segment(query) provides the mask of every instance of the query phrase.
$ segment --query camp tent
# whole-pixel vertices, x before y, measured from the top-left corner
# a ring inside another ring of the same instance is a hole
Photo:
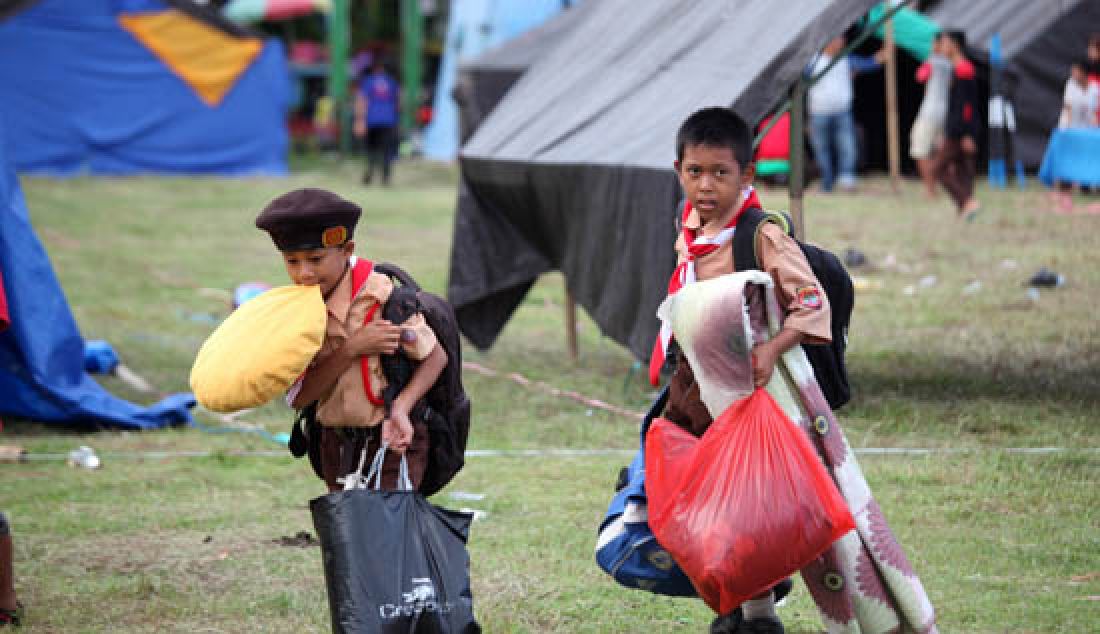
[[[452,97],[456,84],[456,73],[461,65],[485,51],[518,36],[550,19],[570,4],[569,0],[525,0],[521,2],[498,2],[491,0],[454,0],[450,3],[448,28],[444,53],[436,85],[433,106],[433,119],[425,134],[425,155],[436,160],[452,160],[458,151],[460,133],[459,108]]]
[[[0,112],[8,126],[8,156],[18,171],[63,175],[82,173],[124,174],[141,172],[243,174],[285,174],[287,140],[285,117],[289,88],[284,51],[278,41],[257,39],[212,11],[183,0],[0,0],[0,83],[5,87]]]
[[[460,139],[464,143],[529,67],[550,52],[575,25],[586,19],[586,13],[598,0],[588,0],[582,4],[558,15],[539,26],[462,64],[458,70],[454,93],[458,108]],[[912,171],[913,166],[908,154],[908,133],[923,97],[923,87],[914,79],[916,69],[929,53],[933,36],[940,28],[929,17],[913,9],[903,7],[893,18],[898,54],[898,106],[900,126],[903,133],[900,138],[903,170]],[[884,75],[882,71],[863,74],[855,77],[853,110],[860,136],[860,169],[885,170],[888,166],[887,133]],[[765,176],[787,172],[788,140],[779,138],[790,131],[784,116],[781,123],[770,131],[765,142],[770,152],[766,161],[757,165],[757,173]],[[870,56],[882,45],[884,29],[880,27],[857,51]],[[881,3],[870,11],[867,21],[875,23],[887,8]],[[987,71],[979,58],[980,82],[987,91]],[[850,35],[860,29],[848,28]],[[781,153],[776,153],[778,146],[784,147]]]
[[[195,404],[191,394],[176,394],[150,407],[140,407],[110,395],[84,371],[85,346],[47,256],[30,223],[25,202],[10,161],[9,146],[4,143],[4,121],[0,117],[0,286],[0,320],[10,325],[0,333],[0,416],[11,416],[43,422],[85,426],[102,425],[134,429],[152,428],[191,421],[188,409]]]
[[[930,11],[930,17],[946,29],[961,29],[967,34],[969,46],[987,52],[992,35],[999,32],[1001,36],[1003,57],[1013,69],[1016,78],[1015,107],[1017,130],[1015,151],[1028,167],[1035,168],[1040,164],[1051,130],[1056,127],[1071,61],[1084,58],[1089,35],[1100,31],[1100,3],[1095,0],[1046,0],[1040,3],[1021,0],[946,0]]]
[[[481,123],[525,72],[538,60],[549,53],[569,31],[584,18],[600,0],[585,0],[585,2],[560,13],[543,24],[482,53],[475,57],[460,64],[452,93],[458,109],[460,143],[465,143]]]
[[[463,332],[476,346],[489,347],[540,273],[563,270],[569,290],[605,333],[643,359],[649,355],[657,330],[656,309],[673,268],[674,208],[681,194],[672,168],[676,127],[692,111],[708,105],[731,105],[749,120],[757,119],[784,98],[804,67],[825,42],[867,12],[875,0],[815,0],[797,3],[708,0],[692,3],[689,11],[680,3],[639,3],[628,0],[601,0],[586,18],[569,30],[556,47],[529,69],[463,148],[459,161],[462,169],[448,290]]]

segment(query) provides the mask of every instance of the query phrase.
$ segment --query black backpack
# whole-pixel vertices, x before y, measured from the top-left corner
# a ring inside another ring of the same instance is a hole
[[[412,419],[425,421],[430,433],[429,457],[419,491],[428,497],[445,487],[463,466],[471,418],[471,406],[461,381],[461,341],[453,309],[447,301],[434,294],[423,291],[410,275],[395,265],[386,263],[375,265],[374,270],[399,282],[382,308],[382,318],[399,325],[416,312],[422,313],[448,357],[448,362],[435,383],[409,414]],[[289,445],[292,454],[298,457],[308,454],[315,473],[323,479],[320,464],[320,426],[316,419],[316,401],[302,409],[295,420]],[[408,382],[417,365],[399,348],[395,354],[380,356],[380,363],[388,384],[382,395],[387,408]]]
[[[462,383],[461,338],[453,308],[445,299],[421,289],[409,274],[395,265],[384,263],[374,268],[399,283],[382,309],[382,317],[398,325],[417,311],[421,312],[447,355],[448,361],[439,378],[411,414],[427,423],[430,433],[430,446],[427,467],[419,489],[426,496],[434,494],[447,485],[463,466],[471,419],[471,405]],[[388,406],[409,380],[415,366],[400,349],[393,355],[382,355],[381,362],[388,385],[383,397]]]
[[[821,284],[831,306],[831,327],[832,341],[828,344],[801,344],[812,367],[819,386],[832,409],[838,409],[850,400],[851,392],[844,358],[847,343],[849,323],[854,304],[854,290],[851,278],[837,256],[830,252],[817,246],[797,241],[811,268]],[[774,222],[793,238],[792,224],[788,216],[781,212],[766,212],[757,207],[745,211],[738,220],[733,238],[734,266],[736,271],[760,269],[755,252],[757,233],[764,222]]]

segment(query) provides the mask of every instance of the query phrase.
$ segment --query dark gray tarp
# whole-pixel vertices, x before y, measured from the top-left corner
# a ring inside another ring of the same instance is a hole
[[[998,31],[1001,35],[1003,56],[1016,73],[1015,108],[1017,123],[1016,153],[1027,166],[1034,168],[1040,164],[1051,130],[1056,127],[1071,61],[1084,59],[1089,35],[1100,31],[1100,0],[946,0],[930,12],[930,16],[945,29],[959,29],[966,33],[970,47],[988,51],[991,36]]]
[[[459,137],[461,143],[465,143],[481,123],[529,67],[553,50],[559,42],[591,9],[600,0],[586,0],[579,6],[575,6],[563,11],[542,25],[487,51],[458,68],[453,96],[459,107]]]
[[[656,306],[663,299],[674,263],[674,208],[681,195],[673,170],[675,132],[682,119],[702,106],[731,105],[751,122],[783,100],[811,57],[833,36],[843,31],[875,4],[875,0],[805,0],[793,4],[747,0],[700,0],[690,3],[601,0],[564,35],[557,46],[531,66],[460,152],[461,177],[448,291],[463,332],[477,347],[489,348],[540,273],[562,270],[569,289],[605,334],[645,359],[657,333]]]

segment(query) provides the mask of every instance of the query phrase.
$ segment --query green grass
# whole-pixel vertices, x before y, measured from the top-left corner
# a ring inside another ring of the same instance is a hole
[[[964,448],[970,453],[862,457],[868,481],[938,610],[942,632],[1091,632],[1100,618],[1099,429],[1095,421],[1100,387],[1100,334],[1095,313],[1100,287],[1100,217],[1050,215],[1042,191],[979,192],[986,209],[973,224],[958,223],[947,201],[928,202],[911,183],[897,197],[873,179],[860,195],[807,196],[808,237],[838,252],[852,246],[866,252],[876,269],[852,271],[879,287],[858,294],[849,357],[856,396],[840,417],[853,446]],[[98,449],[105,467],[92,473],[49,460],[0,465],[0,505],[14,521],[17,586],[28,609],[29,632],[327,632],[328,615],[319,550],[278,545],[278,538],[312,530],[307,501],[323,490],[304,462],[238,453],[278,448],[255,434],[206,434],[192,428],[143,433],[75,431],[8,420],[0,443],[22,445],[34,455],[63,453],[83,443]],[[164,392],[186,391],[190,362],[215,321],[228,313],[227,290],[245,281],[288,282],[268,238],[251,226],[258,209],[277,194],[302,185],[332,188],[365,206],[356,241],[365,256],[398,262],[433,291],[445,289],[456,177],[452,168],[403,164],[390,190],[357,186],[358,165],[322,159],[305,163],[288,179],[138,178],[22,181],[32,215],[85,337],[109,339],[128,365]],[[473,528],[470,545],[475,606],[486,632],[703,632],[711,616],[700,602],[659,597],[617,587],[592,561],[595,534],[623,456],[473,458],[449,489],[485,493],[485,500],[467,503],[439,494],[437,502],[489,511]],[[628,355],[581,315],[579,362],[564,354],[562,279],[550,274],[538,283],[490,353],[467,352],[468,359],[637,410],[644,408],[651,392]],[[632,448],[637,442],[635,421],[517,386],[508,380],[467,373],[467,386],[476,404],[472,448]],[[792,633],[820,632],[820,621],[805,589],[799,586],[781,614]],[[1027,301],[1023,282],[1043,264],[1066,274],[1068,285]],[[292,412],[275,402],[243,417],[273,432],[287,430]],[[141,458],[141,451],[209,450],[203,458]],[[136,401],[151,401],[113,378],[102,380],[109,389]],[[1070,447],[1057,454],[1019,455],[1005,447]],[[762,189],[765,206],[786,207],[785,191]],[[976,294],[962,292],[975,279],[982,283]]]

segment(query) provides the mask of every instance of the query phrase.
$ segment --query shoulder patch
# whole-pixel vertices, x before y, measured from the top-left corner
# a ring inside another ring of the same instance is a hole
[[[817,310],[821,308],[823,303],[820,291],[816,286],[811,285],[798,288],[796,294],[799,305],[807,309]]]

